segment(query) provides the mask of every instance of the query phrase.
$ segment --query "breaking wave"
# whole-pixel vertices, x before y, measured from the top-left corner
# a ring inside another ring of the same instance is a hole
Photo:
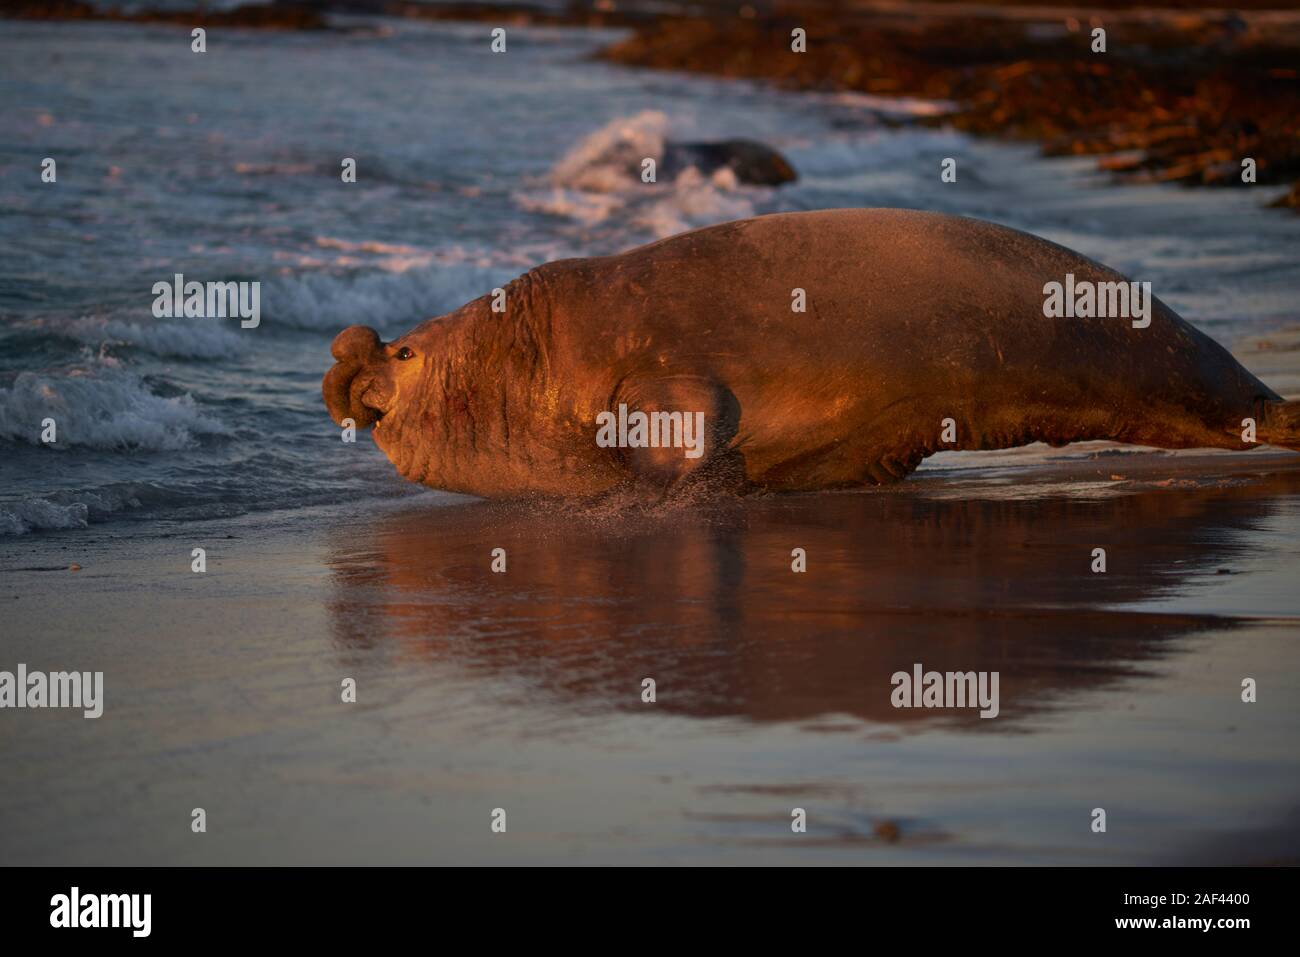
[[[36,530],[51,530],[84,527],[88,524],[88,507],[81,503],[61,505],[44,498],[0,505],[0,537],[21,535]]]
[[[583,139],[558,161],[543,182],[514,196],[524,210],[567,218],[588,227],[614,220],[659,239],[697,226],[754,215],[757,200],[770,194],[770,190],[739,185],[733,171],[725,167],[708,175],[691,166],[668,182],[644,183],[640,177],[641,161],[650,157],[662,166],[670,124],[667,115],[659,111],[644,111],[629,117],[618,117]]]
[[[271,323],[301,329],[334,331],[353,324],[370,325],[382,331],[400,327],[403,332],[412,322],[449,312],[516,277],[524,268],[517,264],[499,264],[486,255],[479,260],[425,268],[422,262],[416,268],[341,275],[329,272],[307,272],[273,281],[267,286],[264,297],[264,313]]]
[[[70,334],[85,343],[95,345],[117,342],[163,357],[213,359],[240,354],[247,346],[249,340],[240,336],[237,324],[233,326],[220,323],[236,323],[236,320],[178,319],[155,320],[137,323],[118,319],[88,318],[75,320],[69,327]]]
[[[0,387],[0,439],[41,445],[42,421],[53,418],[57,434],[53,448],[78,447],[115,450],[175,450],[194,447],[202,436],[229,435],[229,429],[200,409],[189,395],[166,397],[154,394],[140,378],[114,365],[107,361],[91,368],[81,367],[57,373],[20,372],[9,388]]]

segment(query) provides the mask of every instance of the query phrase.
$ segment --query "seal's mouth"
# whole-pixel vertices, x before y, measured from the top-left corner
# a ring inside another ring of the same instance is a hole
[[[344,419],[350,419],[359,427],[377,425],[390,410],[390,397],[385,394],[385,390],[376,387],[374,375],[357,363],[342,361],[335,364],[326,374],[322,383],[322,394],[331,417],[337,425],[344,426]]]

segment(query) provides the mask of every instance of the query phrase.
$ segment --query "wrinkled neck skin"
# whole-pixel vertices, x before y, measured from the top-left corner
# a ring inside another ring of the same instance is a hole
[[[393,344],[411,344],[425,365],[406,395],[399,392],[393,410],[374,427],[373,439],[405,478],[439,489],[488,496],[529,484],[527,444],[532,437],[532,413],[546,388],[547,364],[543,341],[550,315],[538,284],[526,275],[506,286],[507,311],[494,314],[488,295],[444,316],[426,321]]]

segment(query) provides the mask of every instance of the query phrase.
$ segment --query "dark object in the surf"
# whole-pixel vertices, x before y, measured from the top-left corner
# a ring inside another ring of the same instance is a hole
[[[722,168],[730,168],[739,182],[749,185],[776,186],[797,180],[797,172],[780,152],[760,142],[742,139],[735,139],[716,142],[666,143],[660,172],[665,179],[674,179],[688,168],[694,167],[707,176]]]

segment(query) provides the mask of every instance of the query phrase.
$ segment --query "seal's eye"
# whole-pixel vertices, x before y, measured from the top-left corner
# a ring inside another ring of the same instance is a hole
[[[400,360],[406,360],[412,358],[414,355],[413,351],[408,347],[401,347],[396,354],[396,358]]]

